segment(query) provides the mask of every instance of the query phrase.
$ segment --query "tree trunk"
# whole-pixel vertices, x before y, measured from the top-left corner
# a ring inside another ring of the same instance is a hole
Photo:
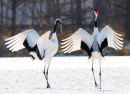
[[[15,28],[16,16],[16,2],[17,4],[16,0],[12,0],[12,31],[11,35],[12,37],[15,33]]]
[[[7,5],[8,7],[6,7],[6,14],[5,18],[6,16],[5,23],[7,25],[8,25],[9,15],[8,11],[9,12],[9,2],[10,4],[9,0],[7,0]]]
[[[1,19],[0,17],[1,21],[0,24],[1,22],[1,29],[0,29],[2,33],[3,31],[3,0],[1,0],[1,10],[0,15],[1,13]]]
[[[73,13],[74,9],[73,4],[73,0],[71,0],[71,5],[70,14],[71,18],[70,16],[71,22],[72,29],[74,32],[74,11]]]
[[[59,0],[56,0],[57,13],[57,17],[60,18],[60,9]]]
[[[46,12],[47,10],[46,15],[46,20],[47,24],[50,24],[50,3],[51,1],[50,0],[46,0],[47,5],[47,9]]]
[[[34,18],[35,14],[34,13],[35,1],[33,0],[32,3],[32,26],[34,26]]]
[[[83,27],[82,26],[82,15],[81,4],[81,0],[76,0],[76,12],[77,18],[76,16],[77,24],[77,28]]]
[[[125,24],[124,28],[126,33],[125,36],[126,34],[126,39],[129,39],[130,41],[129,35],[130,37],[130,7],[129,9],[130,5],[130,0],[126,0],[126,11],[125,18],[125,22],[124,26]]]
[[[43,15],[42,8],[43,0],[40,0],[40,24],[42,27],[43,20],[43,16],[42,13]]]

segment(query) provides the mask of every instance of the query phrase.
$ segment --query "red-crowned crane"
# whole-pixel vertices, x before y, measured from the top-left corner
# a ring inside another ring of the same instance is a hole
[[[57,53],[59,45],[58,47],[58,41],[56,31],[57,25],[60,24],[61,28],[61,33],[62,31],[62,20],[60,19],[56,19],[55,22],[54,28],[52,36],[52,37],[49,41],[49,36],[51,32],[52,31],[48,31],[40,37],[37,32],[33,29],[27,30],[16,35],[12,37],[5,39],[6,43],[4,44],[8,46],[6,47],[13,52],[18,51],[24,48],[26,48],[33,60],[36,59],[43,61],[44,61],[45,64],[43,73],[44,73],[47,83],[47,88],[51,88],[50,87],[48,80],[48,74],[49,66],[51,62],[53,56]]]
[[[96,9],[94,9],[95,18],[95,22],[94,31],[92,37],[88,32],[87,33],[84,29],[80,28],[73,34],[69,37],[65,39],[61,40],[64,42],[61,43],[62,45],[63,50],[61,50],[65,52],[63,53],[70,53],[74,51],[83,49],[84,50],[88,53],[89,59],[91,58],[92,64],[92,71],[94,78],[95,83],[95,87],[102,89],[101,88],[101,63],[104,56],[103,56],[102,52],[104,48],[108,46],[109,47],[111,47],[115,49],[121,49],[123,45],[122,38],[120,38],[121,34],[116,33],[113,29],[108,26],[108,25],[104,27],[102,31],[101,30],[100,34],[97,26],[97,22],[98,10]],[[100,70],[99,75],[100,82],[100,86],[99,87],[96,81],[94,73],[93,64],[94,60],[95,60],[98,59],[99,61]]]

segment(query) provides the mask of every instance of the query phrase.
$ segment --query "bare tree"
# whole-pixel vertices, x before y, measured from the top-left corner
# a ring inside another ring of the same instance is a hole
[[[23,3],[23,0],[12,0],[10,1],[11,3],[12,16],[12,31],[11,35],[13,36],[15,34],[15,30],[16,20],[16,16],[17,12],[16,11],[17,7]]]
[[[126,33],[126,38],[129,39],[130,39],[130,35],[129,37],[130,33],[130,0],[126,0],[126,7],[125,11],[126,9],[125,20],[124,29]]]
[[[3,32],[3,0],[1,0],[1,5],[0,3],[1,8],[0,15],[1,16],[0,18],[1,22],[0,20],[1,26],[1,32]]]
[[[82,17],[81,4],[81,0],[76,0],[76,13],[77,17],[76,18],[76,22],[77,28],[83,27],[82,26]]]
[[[6,5],[6,13],[5,20],[5,24],[8,25],[9,17],[9,0],[7,0]]]

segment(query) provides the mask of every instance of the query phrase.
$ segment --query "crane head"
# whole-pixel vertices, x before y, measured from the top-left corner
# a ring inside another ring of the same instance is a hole
[[[98,10],[96,9],[94,9],[95,19],[96,20],[97,20],[98,12]]]
[[[57,23],[62,24],[62,20],[60,19],[56,19],[55,21],[55,25]]]
[[[62,33],[62,20],[60,19],[56,19],[55,22],[55,24],[58,23],[60,24],[61,31]]]
[[[96,9],[94,9],[94,12],[97,16],[98,14],[98,10]]]

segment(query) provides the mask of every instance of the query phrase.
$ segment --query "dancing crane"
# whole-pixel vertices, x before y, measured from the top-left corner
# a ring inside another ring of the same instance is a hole
[[[61,50],[65,52],[63,53],[70,53],[77,50],[81,50],[81,49],[86,51],[88,54],[90,60],[91,57],[92,65],[92,71],[94,78],[95,83],[95,87],[102,89],[101,88],[101,63],[104,56],[103,56],[102,52],[104,48],[108,46],[109,47],[111,47],[115,49],[121,49],[123,47],[123,43],[122,40],[124,40],[120,37],[123,35],[117,33],[111,28],[110,28],[107,24],[99,34],[99,31],[97,26],[97,22],[98,10],[96,9],[94,9],[95,18],[95,22],[94,31],[92,36],[84,30],[85,29],[80,28],[73,34],[69,37],[65,39],[61,40],[64,42],[61,43],[62,45],[63,50]],[[98,59],[99,61],[100,70],[99,75],[100,82],[100,86],[99,87],[96,81],[94,73],[93,64],[94,60],[95,60]]]
[[[45,76],[47,83],[47,88],[51,88],[50,87],[48,80],[48,74],[49,66],[51,62],[52,58],[56,53],[58,50],[58,41],[56,31],[57,25],[60,24],[61,30],[62,33],[62,20],[60,19],[56,19],[55,22],[54,28],[52,36],[52,37],[49,41],[49,36],[51,32],[52,31],[48,31],[40,37],[37,32],[33,29],[27,30],[16,35],[12,37],[5,39],[6,43],[4,44],[8,46],[6,47],[13,52],[18,51],[24,48],[26,48],[28,52],[34,61],[36,59],[43,61],[44,61],[45,65],[44,63],[44,70],[43,72]]]

